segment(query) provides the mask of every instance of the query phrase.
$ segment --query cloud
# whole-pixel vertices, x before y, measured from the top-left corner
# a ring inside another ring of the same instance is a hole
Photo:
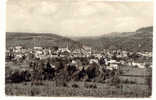
[[[80,0],[32,0],[8,0],[7,5],[7,31],[31,32],[49,32],[61,35],[76,36],[92,36],[110,33],[111,32],[133,31],[138,28],[146,26],[153,25],[153,3],[151,2],[108,2],[92,0],[93,1],[87,0],[84,1]]]

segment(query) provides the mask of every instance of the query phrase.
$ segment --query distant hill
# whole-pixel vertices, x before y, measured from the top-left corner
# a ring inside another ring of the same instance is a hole
[[[131,51],[152,51],[153,33],[153,27],[151,26],[149,27],[147,27],[141,28],[133,32],[120,32],[122,33],[114,32],[109,34],[96,37],[86,37],[72,38],[68,38],[54,34],[50,33],[26,33],[8,32],[6,34],[6,47],[19,46],[23,46],[27,48],[32,48],[33,46],[52,47],[56,46],[61,47],[66,47],[68,43],[69,48],[81,48],[82,46],[82,44],[93,48],[96,49],[123,49]]]
[[[103,35],[100,37],[95,37],[89,38],[91,37],[80,38],[76,40],[79,41],[83,44],[94,48],[97,49],[123,49],[131,51],[152,51],[153,33],[153,27],[151,26],[152,27],[147,27],[141,28],[139,29],[134,32],[127,32],[115,33],[111,33],[108,35]]]
[[[138,32],[153,32],[153,27],[151,26],[147,27],[144,27],[137,30],[135,31]]]
[[[69,48],[78,48],[82,47],[80,43],[65,37],[59,36],[55,34],[49,33],[23,33],[11,32],[7,32],[6,35],[6,47],[20,46],[24,46],[26,48],[31,48],[35,46],[50,47],[58,46],[59,47],[66,47],[68,44]]]

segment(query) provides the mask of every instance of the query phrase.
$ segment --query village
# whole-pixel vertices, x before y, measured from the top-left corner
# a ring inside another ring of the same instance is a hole
[[[147,62],[145,61],[150,61],[152,58],[152,52],[131,52],[123,50],[114,50],[104,49],[101,51],[93,50],[89,47],[85,46],[83,46],[83,48],[72,50],[69,49],[68,46],[64,48],[60,48],[56,47],[51,48],[35,47],[31,49],[29,48],[25,49],[25,48],[21,46],[17,46],[15,47],[11,47],[6,50],[6,61],[14,61],[18,63],[21,63],[21,61],[26,60],[38,59],[39,60],[51,58],[61,58],[65,57],[73,59],[76,58],[88,58],[89,62],[92,63],[92,62],[99,63],[100,59],[104,60],[105,64],[104,62],[105,65],[112,64],[108,67],[118,66],[119,64],[126,65],[133,67],[144,68],[151,68],[152,66],[152,62]],[[138,60],[141,59],[145,59],[141,61]],[[72,60],[73,62],[77,63],[76,61]]]
[[[20,46],[11,47],[7,48],[6,53],[6,83],[9,87],[12,84],[19,84],[27,82],[31,82],[31,86],[36,86],[43,84],[45,84],[44,81],[50,81],[56,83],[52,90],[56,87],[61,88],[59,87],[70,88],[69,84],[73,83],[70,87],[74,88],[78,88],[80,87],[78,83],[74,83],[72,82],[80,82],[80,84],[84,83],[84,87],[97,90],[100,88],[97,84],[105,85],[103,84],[109,84],[112,88],[112,85],[118,88],[121,88],[121,84],[131,84],[130,86],[136,84],[140,86],[142,85],[147,86],[146,88],[150,89],[148,92],[143,90],[143,92],[138,92],[137,96],[145,95],[146,96],[151,94],[151,88],[152,66],[152,52],[132,52],[120,49],[116,50],[104,49],[100,51],[91,48],[87,46],[83,46],[82,48],[76,49],[71,49],[67,46],[63,48],[59,47],[45,48],[41,47],[27,48]],[[92,83],[86,86],[86,82]],[[12,92],[5,92],[9,95]],[[31,93],[26,95],[32,95]],[[49,95],[54,95],[53,93]],[[133,87],[132,90],[133,92]]]
[[[48,80],[55,83],[55,85],[52,89],[63,87],[66,88],[70,88],[69,84],[73,83],[71,86],[73,88],[80,88],[79,84],[74,83],[72,82],[80,82],[80,84],[84,83],[84,87],[89,89],[93,89],[98,90],[100,87],[97,86],[97,84],[108,84],[112,87],[112,85],[118,88],[114,91],[116,91],[121,88],[121,84],[131,84],[130,86],[136,84],[140,84],[146,86],[149,90],[148,92],[143,90],[140,95],[140,91],[136,96],[143,96],[141,95],[149,96],[151,93],[151,88],[152,66],[152,52],[133,52],[119,49],[117,50],[104,49],[100,51],[91,48],[87,46],[83,46],[82,48],[76,49],[71,49],[67,46],[63,48],[59,47],[45,48],[41,47],[27,48],[20,46],[11,47],[7,48],[6,53],[6,83],[9,87],[12,83],[14,84],[18,84],[27,82],[31,82],[31,86],[37,86],[43,84],[45,84],[44,81]],[[92,83],[86,86],[86,82]],[[5,92],[9,95],[12,92]],[[122,89],[122,94],[125,93]],[[56,95],[51,93],[50,93],[50,95]],[[24,94],[27,95],[33,95],[31,94]],[[131,95],[131,92],[127,94]],[[133,93],[134,89],[132,88]],[[8,89],[10,88],[5,88]]]

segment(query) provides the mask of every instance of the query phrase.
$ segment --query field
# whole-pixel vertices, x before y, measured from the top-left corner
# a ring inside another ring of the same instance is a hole
[[[27,96],[53,96],[57,97],[72,96],[83,97],[81,96],[88,97],[134,97],[150,97],[151,95],[151,88],[152,88],[150,83],[151,81],[151,69],[143,69],[127,67],[124,67],[119,70],[122,70],[124,73],[119,77],[120,81],[113,84],[108,80],[108,82],[103,83],[97,82],[91,82],[73,81],[65,82],[65,85],[56,86],[56,81],[41,81],[40,84],[32,84],[32,82],[12,83],[6,83],[5,92],[6,90],[6,95]]]
[[[106,84],[96,83],[97,88],[86,88],[84,85],[88,83],[78,82],[70,82],[67,87],[56,87],[56,85],[54,81],[46,81],[45,83],[44,81],[42,85],[31,85],[31,83],[30,82],[26,83],[14,84],[6,84],[6,95],[26,96],[62,96],[84,96],[101,97],[148,97],[151,95],[151,91],[150,91],[148,86],[146,85],[128,84],[120,84],[117,86],[112,86],[108,84]],[[79,86],[77,87],[72,87],[73,84],[77,84]]]

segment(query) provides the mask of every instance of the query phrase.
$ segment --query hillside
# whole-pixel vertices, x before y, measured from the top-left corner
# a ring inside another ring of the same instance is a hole
[[[119,48],[132,51],[152,51],[152,45],[153,31],[153,27],[145,27],[139,29],[134,32],[123,32],[119,33],[115,32],[111,33],[108,35],[104,35],[96,37],[90,37],[72,38],[68,38],[54,34],[50,33],[23,33],[7,32],[6,35],[6,47],[16,46],[19,45],[23,46],[27,48],[31,48],[34,46],[51,47],[55,46],[62,47],[66,47],[68,43],[69,48],[79,48],[83,46],[81,44],[89,46],[96,49],[121,49]]]
[[[153,31],[153,27],[144,27],[139,29],[134,32],[129,32],[115,33],[111,33],[108,35],[104,35],[100,37],[88,38],[90,37],[86,38],[79,38],[78,42],[79,40],[81,43],[97,49],[104,49],[102,48],[109,49],[121,49],[119,48],[132,51],[152,51],[152,45]]]
[[[66,47],[68,44],[69,48],[77,48],[81,47],[81,44],[80,43],[65,37],[59,36],[55,34],[47,33],[19,33],[11,32],[7,32],[6,35],[6,47],[11,47],[21,45],[19,46],[24,46],[26,48],[31,48],[35,46],[50,47],[56,46],[61,47]]]

